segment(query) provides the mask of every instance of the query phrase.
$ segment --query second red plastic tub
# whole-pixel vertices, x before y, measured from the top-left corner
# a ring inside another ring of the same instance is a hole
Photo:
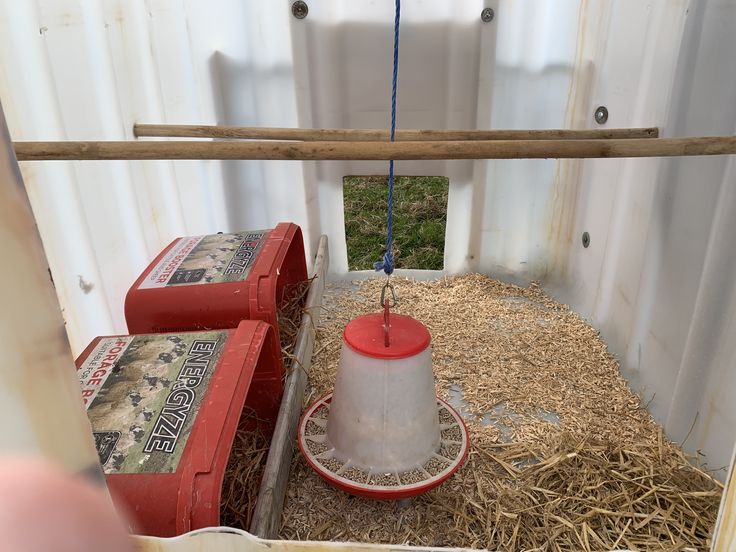
[[[220,525],[220,503],[223,480],[236,433],[256,429],[255,425],[275,423],[282,393],[282,372],[279,347],[272,327],[261,321],[244,321],[234,330],[97,337],[76,361],[84,400],[110,493],[117,506],[126,513],[136,534],[164,537],[176,536],[192,530]]]

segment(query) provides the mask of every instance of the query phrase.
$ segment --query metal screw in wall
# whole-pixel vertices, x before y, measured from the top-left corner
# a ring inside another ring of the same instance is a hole
[[[590,244],[590,236],[589,234],[586,230],[582,235],[582,243],[584,248],[588,248]]]
[[[493,9],[491,8],[484,8],[481,13],[481,20],[485,23],[491,22],[494,18],[495,17],[495,13]]]
[[[305,2],[301,0],[297,0],[292,4],[291,9],[293,16],[298,19],[303,19],[307,17],[308,11],[308,6]]]
[[[608,109],[604,106],[599,106],[595,111],[594,116],[595,122],[601,125],[606,123],[608,119]]]

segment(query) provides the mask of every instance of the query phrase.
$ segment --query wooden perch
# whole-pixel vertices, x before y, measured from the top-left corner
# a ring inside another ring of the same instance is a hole
[[[101,141],[79,142],[15,142],[14,147],[18,161],[51,160],[193,160],[197,159],[270,160],[390,160],[509,159],[547,158],[602,158],[691,156],[736,154],[736,136],[698,137],[642,139],[578,140],[524,140],[404,142],[290,142],[268,141]]]
[[[279,530],[291,463],[304,394],[311,365],[317,329],[321,315],[325,281],[329,265],[328,237],[323,234],[320,238],[314,264],[313,278],[306,301],[299,331],[294,350],[291,370],[285,382],[284,393],[272,439],[250,528],[251,533],[264,538],[276,538]]]
[[[319,141],[389,141],[389,131],[384,129],[332,129],[244,127],[215,125],[134,124],[134,134],[138,137],[175,137],[274,140]],[[396,133],[396,141],[452,141],[475,140],[541,140],[574,139],[655,138],[660,134],[656,128],[593,129],[498,130],[420,130],[398,129]]]

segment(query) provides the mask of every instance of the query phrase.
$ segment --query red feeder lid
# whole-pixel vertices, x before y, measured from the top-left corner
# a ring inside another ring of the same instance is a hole
[[[399,359],[414,356],[422,352],[430,345],[431,339],[430,333],[422,323],[410,316],[395,314],[391,314],[389,330],[390,338],[390,345],[386,347],[384,341],[384,316],[381,312],[361,316],[350,321],[345,328],[343,335],[344,342],[358,353],[378,359]]]

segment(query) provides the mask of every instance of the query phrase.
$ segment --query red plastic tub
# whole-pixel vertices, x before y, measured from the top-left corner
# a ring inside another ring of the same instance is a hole
[[[126,296],[125,313],[129,332],[133,334],[204,329],[235,328],[242,319],[263,320],[278,328],[277,309],[289,287],[307,279],[305,256],[301,229],[293,223],[281,223],[271,230],[249,231],[227,234],[178,238],[159,254],[136,281]]]
[[[86,408],[110,492],[116,505],[128,514],[134,533],[162,537],[175,536],[195,529],[220,525],[220,498],[224,474],[244,406],[254,409],[252,427],[241,426],[241,430],[254,429],[256,419],[275,422],[282,393],[282,368],[279,345],[272,327],[261,321],[243,321],[235,330],[97,337],[76,361]]]

